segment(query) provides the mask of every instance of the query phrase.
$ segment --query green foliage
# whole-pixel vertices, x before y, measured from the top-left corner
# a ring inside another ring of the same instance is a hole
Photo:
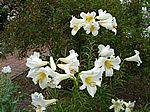
[[[135,112],[149,112],[150,111],[150,107],[147,105],[142,108],[134,111]]]
[[[16,108],[17,108],[18,101],[17,97],[14,97],[14,93],[16,92],[16,85],[11,82],[6,75],[0,75],[0,111],[3,112],[16,112]]]
[[[96,93],[94,98],[93,98],[89,95],[88,94],[86,90],[82,91],[80,91],[78,87],[74,87],[67,90],[61,89],[47,89],[45,92],[45,96],[48,96],[47,100],[48,99],[50,99],[49,96],[51,96],[53,98],[57,98],[58,100],[58,101],[55,105],[48,107],[47,108],[48,111],[57,112],[92,112],[90,111],[99,112],[110,112],[109,107],[111,104],[111,100],[112,96],[113,96],[111,91],[107,85],[103,84],[101,88],[98,88],[97,93]]]

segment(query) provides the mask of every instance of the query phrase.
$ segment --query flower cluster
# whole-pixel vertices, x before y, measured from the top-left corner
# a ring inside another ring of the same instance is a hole
[[[57,59],[59,60],[65,63],[66,64],[57,64],[58,67],[65,71],[65,74],[61,74],[57,72],[56,71],[56,65],[53,59],[53,57],[50,57],[50,62],[47,61],[43,61],[41,58],[40,60],[40,54],[36,52],[34,52],[34,54],[30,56],[27,60],[26,67],[27,65],[30,69],[27,76],[28,77],[32,78],[32,80],[35,84],[39,83],[40,88],[44,89],[45,88],[49,86],[49,87],[54,88],[61,88],[61,85],[59,85],[60,82],[65,79],[74,77],[74,73],[77,72],[78,72],[79,60],[77,59],[78,55],[74,50],[70,50],[70,55],[65,58],[61,58]],[[50,68],[49,66],[50,64]]]
[[[115,59],[114,53],[114,49],[110,48],[110,47],[108,44],[105,48],[105,46],[101,44],[98,46],[99,52],[98,50],[99,56],[97,60],[96,58],[95,64],[93,69],[87,71],[83,71],[80,73],[80,77],[83,83],[83,85],[79,88],[82,90],[86,88],[87,88],[89,94],[93,97],[94,97],[94,93],[95,95],[97,89],[96,85],[100,87],[101,86],[102,78],[102,74],[105,72],[106,77],[111,77],[113,74],[113,69],[119,70],[121,61],[118,55]]]
[[[110,48],[110,47],[108,44],[105,48],[105,46],[101,44],[98,46],[99,52],[98,50],[99,56],[97,60],[96,58],[95,64],[93,69],[87,71],[83,71],[80,73],[80,77],[83,83],[83,85],[79,88],[82,90],[86,88],[87,88],[88,93],[93,97],[94,97],[94,93],[95,95],[97,89],[96,85],[100,87],[102,82],[102,76],[103,72],[105,72],[105,76],[108,77],[112,77],[114,73],[113,74],[113,69],[118,70],[120,69],[120,66],[121,60],[119,56],[115,57],[114,49]],[[135,55],[128,58],[126,58],[123,60],[130,61],[134,61],[139,63],[136,65],[140,66],[140,62],[141,64],[142,62],[139,56],[139,51],[135,50],[134,50],[136,54]]]
[[[80,86],[80,90],[87,89],[88,92],[93,98],[97,90],[97,86],[101,86],[103,74],[104,72],[106,77],[112,77],[114,73],[114,69],[119,71],[120,67],[121,60],[119,56],[115,56],[114,49],[110,48],[109,44],[105,46],[101,44],[98,47],[98,53],[99,53],[98,57],[95,61],[94,63],[94,67],[90,70],[84,71],[79,72],[79,68],[80,64],[78,58],[77,60],[78,55],[74,50],[70,50],[69,53],[70,53],[68,57],[58,59],[57,62],[60,61],[63,63],[59,64],[55,64],[54,60],[52,56],[50,56],[50,61],[45,61],[41,59],[40,58],[40,53],[36,52],[28,58],[27,57],[27,62],[26,64],[30,69],[27,76],[28,77],[32,78],[32,80],[35,84],[39,84],[40,88],[44,89],[44,88],[48,87],[55,88],[61,88],[60,82],[64,80],[69,78],[74,79],[76,79],[75,75],[73,74],[78,73],[79,77],[76,78],[80,78],[83,84]],[[41,94],[35,93],[36,94],[32,95],[32,99],[36,99],[33,97],[36,96],[40,97],[39,99],[32,101],[36,103],[32,103],[37,109],[35,110],[44,110],[46,105],[45,102],[49,102],[44,100]],[[113,100],[111,101],[115,104],[110,108],[115,108],[115,112],[119,112],[121,109],[123,110],[122,104],[125,104],[127,107],[126,112],[130,112],[130,101],[129,103],[125,103],[119,100],[117,102]],[[137,66],[140,66],[140,62],[141,64],[142,62],[139,55],[139,51],[135,50],[134,50],[136,54],[135,55],[128,58],[123,59],[129,61],[133,61],[138,62]],[[56,71],[57,67],[63,70],[65,74],[62,74]],[[39,112],[43,112],[41,111],[36,111]],[[73,80],[76,81],[78,80]],[[35,104],[38,103],[37,105]]]
[[[135,103],[136,101],[133,102],[129,101],[128,103],[122,100],[119,100],[119,98],[116,102],[113,98],[112,101],[113,105],[112,105],[108,108],[110,109],[114,108],[114,112],[120,112],[121,110],[125,110],[125,112],[131,112],[133,109],[135,105]],[[124,109],[124,107],[125,107],[125,108]]]
[[[94,12],[94,11],[90,13],[91,12],[86,13],[82,12],[80,13],[81,19],[77,19],[76,17],[72,16],[72,18],[70,22],[70,28],[72,28],[71,34],[74,36],[75,34],[76,36],[76,34],[81,27],[83,27],[83,28],[86,32],[86,34],[88,34],[92,33],[93,37],[94,36],[98,35],[98,31],[100,28],[100,26],[105,27],[107,29],[112,30],[116,34],[117,32],[116,27],[117,29],[117,25],[115,17],[113,17],[110,13],[106,13],[108,12],[101,10],[103,9],[99,9],[98,12],[98,14],[100,15],[96,16],[96,12]]]
[[[40,58],[40,54],[36,52],[27,59],[26,67],[27,65],[30,69],[27,76],[28,77],[32,78],[32,80],[34,83],[35,84],[39,83],[40,88],[44,89],[44,88],[48,87],[55,88],[61,88],[60,82],[63,80],[70,78],[77,78],[73,75],[78,72],[79,72],[79,68],[80,64],[78,58],[77,60],[78,55],[74,50],[70,50],[70,55],[64,58],[60,58],[57,60],[62,62],[61,64],[56,65],[54,61],[52,55],[50,58],[50,62],[41,60]],[[96,59],[94,63],[94,67],[90,70],[85,71],[81,71],[79,74],[81,80],[83,84],[80,88],[80,90],[87,88],[89,94],[93,97],[96,92],[97,88],[96,86],[101,86],[102,78],[103,73],[105,72],[105,76],[108,77],[112,77],[114,73],[114,69],[119,71],[120,67],[121,60],[119,56],[115,57],[114,49],[110,48],[110,46],[109,45],[105,46],[101,44],[98,46],[99,52],[98,50],[99,55],[97,59]],[[140,66],[140,62],[141,64],[142,62],[139,56],[139,51],[135,50],[134,50],[136,54],[135,55],[128,58],[126,58],[123,60],[130,61],[135,61],[139,63],[136,65]],[[66,73],[63,74],[59,73],[56,71],[56,67],[60,68],[61,69]]]
[[[28,77],[32,78],[32,80],[34,83],[35,84],[39,83],[40,88],[44,89],[44,88],[48,87],[55,88],[61,88],[61,85],[58,84],[63,80],[67,79],[68,78],[74,78],[74,74],[80,70],[78,68],[79,64],[79,60],[77,59],[78,55],[74,50],[70,50],[70,55],[65,58],[61,58],[57,59],[59,60],[65,63],[66,64],[58,64],[57,66],[61,69],[65,71],[65,74],[61,74],[57,72],[56,71],[56,65],[52,56],[50,58],[50,62],[46,61],[44,61],[41,59],[40,58],[40,53],[36,52],[28,58],[27,59],[26,67],[27,65],[30,69],[27,76]],[[42,111],[46,110],[46,106],[51,103],[56,102],[56,99],[49,100],[45,100],[43,99],[43,95],[36,92],[33,94],[32,95],[32,103],[36,108],[36,112],[44,112]]]
[[[114,49],[110,48],[110,46],[108,45],[105,47],[104,45],[100,45],[98,46],[99,52],[99,56],[100,56],[97,61],[98,64],[99,62],[99,64],[103,69],[104,67],[106,77],[111,77],[113,74],[113,69],[119,70],[120,69],[120,65],[119,65],[121,62],[121,60],[119,56],[115,57],[114,54],[115,56]]]

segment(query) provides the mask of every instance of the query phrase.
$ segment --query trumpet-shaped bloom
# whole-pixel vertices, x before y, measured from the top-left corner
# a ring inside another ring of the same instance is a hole
[[[41,112],[45,111],[47,106],[51,104],[55,104],[57,100],[56,99],[46,100],[44,98],[42,94],[42,93],[35,92],[35,93],[31,95],[32,101],[32,106],[33,104],[36,108],[36,112]]]
[[[130,100],[127,104],[127,102],[122,102],[124,103],[126,107],[125,112],[131,112],[133,109],[135,105],[135,102],[137,101],[132,102]]]
[[[106,58],[108,57],[101,57],[97,60],[100,61],[97,63],[101,64],[98,66],[102,66],[105,70],[105,73],[106,77],[111,77],[113,74],[113,69],[119,70],[120,69],[120,65],[119,65],[121,62],[121,60],[118,55],[115,59],[115,57]]]
[[[51,79],[50,77],[48,84],[49,87],[52,88],[59,88],[60,90],[61,87],[62,86],[55,83],[53,78]]]
[[[114,55],[114,49],[110,48],[110,46],[108,44],[105,48],[105,46],[101,44],[98,46],[99,52],[98,50],[99,56],[105,57],[109,57]]]
[[[48,64],[50,62],[46,61],[42,61],[42,59],[40,59],[40,54],[37,52],[33,52],[35,53],[28,58],[27,57],[27,61],[26,66],[27,66],[32,69],[33,68],[41,68],[39,67],[44,66]]]
[[[113,17],[112,16],[112,15],[108,13],[105,12],[107,11],[104,11],[101,9],[98,10],[99,16],[96,16],[96,19],[101,20],[99,21],[104,20],[105,20]]]
[[[74,36],[83,25],[84,20],[82,19],[78,19],[74,17],[72,17],[72,20],[70,22],[70,28],[73,28],[71,32],[72,35]]]
[[[81,12],[80,15],[83,19],[85,23],[90,23],[95,21],[95,19],[96,13],[94,12],[89,13],[89,11],[87,14],[83,12]]]
[[[128,58],[126,58],[123,60],[130,61],[134,61],[138,63],[137,66],[141,66],[140,65],[142,62],[139,55],[140,54],[139,51],[135,50],[134,51],[136,54],[135,55]]]
[[[51,79],[50,80],[49,76],[54,77],[55,75],[54,71],[48,66],[44,67],[46,68],[42,67],[38,69],[39,68],[34,69],[30,69],[29,73],[28,73],[27,77],[31,77],[33,82],[36,84],[39,83],[40,88],[44,89],[45,88],[47,87],[49,82]]]
[[[120,110],[124,110],[123,105],[123,100],[119,100],[119,98],[116,102],[113,98],[112,101],[113,105],[108,108],[110,109],[114,108],[114,112],[120,112]]]
[[[80,74],[80,78],[81,78],[83,84],[80,88],[80,90],[82,90],[86,88],[87,88],[88,93],[89,93],[93,98],[97,90],[96,84],[97,86],[101,86],[102,78],[103,69],[101,68],[96,68],[98,67],[94,68],[90,70],[86,71],[82,71]]]
[[[89,34],[91,31],[93,36],[94,36],[98,35],[98,31],[100,28],[98,22],[92,22],[84,26],[84,30],[85,29],[87,34]]]
[[[58,64],[57,66],[63,70],[66,72],[64,73],[71,74],[75,74],[73,73],[78,72],[78,65],[77,63],[75,67],[72,63],[69,64]]]
[[[2,73],[6,73],[4,74],[8,73],[11,73],[11,67],[9,65],[2,68]]]
[[[50,58],[50,65],[51,69],[55,71],[56,69],[56,65],[52,56]]]
[[[71,77],[71,75],[69,74],[61,74],[57,73],[55,77],[53,79],[53,84],[57,86],[56,87],[60,88],[62,86],[58,84],[60,83],[60,82]]]
[[[59,58],[59,60],[67,64],[58,64],[58,67],[62,69],[68,74],[68,73],[75,74],[73,73],[80,71],[78,69],[80,68],[78,68],[80,64],[78,58],[77,60],[78,55],[77,52],[76,54],[74,50],[70,50],[69,53],[70,51],[70,55],[65,58]]]
[[[59,60],[65,63],[69,63],[76,62],[76,61],[79,62],[77,59],[78,55],[79,54],[75,53],[75,51],[73,49],[69,51],[70,55],[65,58],[59,58]]]
[[[107,18],[109,19],[99,21],[99,24],[107,29],[112,30],[116,35],[117,31],[116,29],[117,27],[117,23],[115,17],[111,18]]]
[[[112,30],[115,34],[116,36],[117,33],[117,29],[116,31],[117,25],[116,19],[117,18],[113,17],[112,22],[112,28],[108,30]]]

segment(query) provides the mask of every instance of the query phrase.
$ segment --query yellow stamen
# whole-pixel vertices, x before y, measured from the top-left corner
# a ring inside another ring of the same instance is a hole
[[[95,26],[93,25],[91,25],[90,30],[92,32],[95,30]]]
[[[95,87],[96,86],[96,82],[94,82],[90,79],[92,79],[92,77],[87,77],[86,79],[85,77],[85,82],[92,87]]]
[[[69,69],[71,74],[74,74],[75,73],[75,69],[74,66],[70,66],[70,68]]]
[[[117,101],[115,104],[115,107],[116,109],[120,107],[120,105]]]
[[[105,66],[108,68],[112,68],[113,66],[112,61],[109,59],[108,58],[105,62]]]
[[[78,26],[76,25],[72,28],[76,31],[78,30]]]
[[[37,79],[41,82],[42,81],[46,78],[46,74],[42,72],[40,72],[38,73],[39,79]]]
[[[93,18],[92,16],[88,15],[87,17],[86,15],[86,20],[87,22],[91,22]]]
[[[90,85],[91,87],[95,87],[96,86],[96,82],[91,82]]]

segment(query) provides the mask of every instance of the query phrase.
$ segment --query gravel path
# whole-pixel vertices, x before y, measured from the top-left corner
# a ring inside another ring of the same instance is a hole
[[[17,75],[23,72],[27,69],[26,64],[26,58],[23,59],[19,59],[17,53],[13,54],[15,55],[8,55],[6,59],[0,59],[0,72],[1,74],[2,67],[9,65],[10,66],[12,70],[11,77],[15,75]]]
[[[9,55],[5,58],[7,59],[0,59],[0,75],[1,73],[2,67],[9,65],[11,67],[12,71],[11,75],[10,76],[10,77],[14,77],[18,75],[23,73],[24,72],[29,68],[27,67],[26,66],[26,61],[27,57],[23,58],[24,59],[20,59],[18,58],[18,54],[16,51],[13,55]],[[48,55],[49,53],[49,51],[47,47],[46,49],[45,45],[42,50],[42,54],[44,55]],[[36,50],[34,49],[32,50],[27,53],[28,57],[29,56]]]

